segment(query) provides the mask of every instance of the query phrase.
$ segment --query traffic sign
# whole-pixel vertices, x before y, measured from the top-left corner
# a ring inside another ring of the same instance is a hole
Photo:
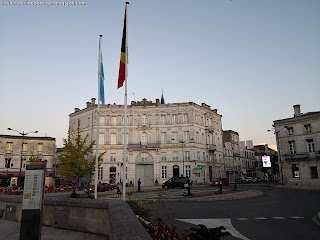
[[[182,192],[183,192],[183,196],[187,196],[188,194],[188,189],[183,189]]]

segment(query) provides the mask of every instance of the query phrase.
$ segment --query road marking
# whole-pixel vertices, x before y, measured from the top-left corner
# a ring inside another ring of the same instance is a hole
[[[256,220],[266,220],[268,218],[262,217],[255,217]]]
[[[176,219],[176,220],[185,222],[190,223],[195,225],[199,225],[200,224],[204,225],[208,228],[216,228],[222,226],[224,226],[225,227],[227,232],[229,232],[232,236],[245,240],[250,240],[237,231],[233,226],[231,222],[231,219]]]
[[[303,217],[297,216],[293,216],[290,218],[297,219],[301,219],[305,217]]]
[[[247,218],[236,218],[236,219],[241,221],[244,220],[250,220]]]
[[[279,219],[280,220],[285,219],[287,218],[281,217],[272,217],[275,219]]]

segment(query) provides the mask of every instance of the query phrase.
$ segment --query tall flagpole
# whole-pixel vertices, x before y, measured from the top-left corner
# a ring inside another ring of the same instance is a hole
[[[128,57],[128,8],[129,2],[126,2],[126,11],[125,9],[126,15],[125,17],[126,21],[126,30],[125,49],[125,87],[124,106],[124,147],[123,166],[123,201],[127,200],[126,199],[126,166],[127,146],[127,77],[128,73],[127,69]]]
[[[101,51],[102,39],[102,35],[100,35],[99,42],[99,53],[98,72],[98,99],[97,118],[97,124],[96,143],[96,150],[95,169],[95,181],[94,194],[94,198],[97,199],[97,192],[98,174],[98,158],[99,140],[99,126],[100,108],[99,109],[100,101],[100,87],[101,69]]]

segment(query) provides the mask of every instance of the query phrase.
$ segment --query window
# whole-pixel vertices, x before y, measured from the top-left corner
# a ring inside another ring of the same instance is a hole
[[[291,169],[292,167],[292,177],[295,178],[300,178],[299,173],[299,168],[295,165],[297,164],[292,164]]]
[[[296,153],[295,146],[295,141],[288,141],[289,145],[289,153],[291,154],[295,154]]]
[[[111,135],[110,143],[114,145],[117,144],[116,139],[116,133],[111,133],[110,137]]]
[[[178,151],[174,151],[173,154],[173,161],[178,161]]]
[[[116,126],[117,124],[117,117],[115,116],[111,116],[111,124],[112,126]]]
[[[106,142],[105,141],[104,134],[99,133],[99,144],[102,145]]]
[[[310,124],[303,125],[305,126],[306,133],[311,133],[311,128]]]
[[[308,147],[308,151],[311,152],[315,152],[315,149],[313,139],[306,139]]]
[[[186,177],[190,177],[191,175],[191,166],[189,165],[184,166],[186,167],[185,170],[186,171],[185,174]]]
[[[100,116],[99,119],[99,125],[105,125],[105,117],[104,116]]]
[[[141,138],[141,144],[145,145],[145,143],[146,145],[148,141],[147,137],[147,133],[142,133]]]
[[[37,150],[37,152],[43,152],[43,143],[38,143]]]
[[[103,167],[99,167],[98,170],[98,180],[102,180],[103,178]]]
[[[167,161],[167,156],[166,152],[162,152],[161,155],[161,161]]]
[[[312,179],[318,179],[318,176],[317,167],[315,166],[311,167],[310,166],[311,178]]]
[[[189,142],[190,138],[190,134],[189,131],[185,131],[184,134],[184,140],[185,142]]]
[[[11,158],[5,158],[5,168],[10,168]]]
[[[166,115],[161,115],[160,119],[161,123],[161,124],[165,124],[166,122]]]
[[[161,173],[162,179],[166,179],[167,177],[167,166],[162,166],[161,169]]]
[[[147,162],[148,158],[148,154],[146,153],[141,153],[141,161],[146,162]]]
[[[205,152],[203,152],[203,161],[205,161]]]
[[[200,161],[200,152],[198,150],[197,155],[197,160]]]
[[[166,132],[161,132],[161,144],[165,144],[166,142]]]
[[[27,143],[23,143],[23,152],[27,152],[28,150],[28,144]]]
[[[142,123],[143,125],[147,124],[147,117],[148,116],[144,115],[142,117]]]
[[[293,135],[293,127],[287,127],[288,133],[288,135]]]
[[[172,140],[173,138],[172,143],[177,143],[178,141],[178,132],[172,132]]]
[[[190,151],[185,151],[185,159],[186,161],[190,161]]]
[[[178,115],[177,114],[173,114],[172,117],[172,123],[177,123],[178,121]]]
[[[12,153],[13,145],[13,143],[11,142],[7,142],[6,147],[6,153]]]
[[[111,162],[115,162],[116,160],[116,153],[111,153],[110,156],[110,160]]]
[[[189,123],[189,117],[188,113],[184,114],[183,115],[183,122],[185,123]]]

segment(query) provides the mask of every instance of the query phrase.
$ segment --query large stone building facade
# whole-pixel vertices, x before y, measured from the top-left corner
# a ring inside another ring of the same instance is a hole
[[[47,186],[53,185],[55,180],[53,180],[55,173],[55,159],[56,143],[55,138],[47,137],[39,137],[4,135],[0,135],[0,186],[17,186],[21,167],[21,173],[22,179],[21,183],[23,184],[24,175],[26,167],[26,162],[29,161],[32,156],[42,161],[47,161],[47,169],[45,182]]]
[[[152,186],[156,183],[161,184],[174,176],[186,176],[196,183],[208,183],[214,178],[225,176],[223,149],[223,141],[221,116],[217,111],[206,104],[199,105],[192,102],[164,104],[157,99],[155,103],[144,99],[140,101],[132,101],[127,110],[127,161],[126,166],[127,182],[136,184],[139,178],[143,186]],[[99,153],[106,152],[98,173],[98,182],[113,182],[117,183],[122,181],[123,165],[124,131],[124,105],[108,105],[100,106],[99,131]],[[69,124],[71,131],[75,131],[79,120],[83,136],[88,135],[90,141],[95,140],[97,131],[97,105],[93,98],[83,110],[76,108],[74,113],[69,115]]]
[[[320,169],[320,112],[310,112],[303,114],[300,110],[300,105],[294,105],[294,117],[274,121],[275,132],[277,140],[283,175],[284,184],[293,185],[320,185],[319,173]]]

